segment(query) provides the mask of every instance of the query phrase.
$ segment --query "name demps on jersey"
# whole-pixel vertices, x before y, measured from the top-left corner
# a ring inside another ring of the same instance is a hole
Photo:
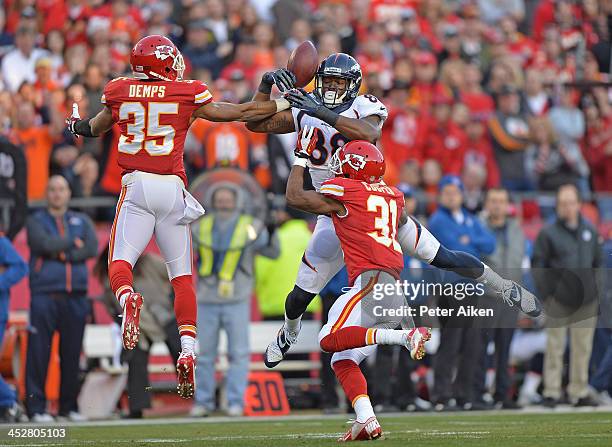
[[[108,82],[100,101],[111,109],[113,116],[121,131],[121,135],[118,144],[118,164],[127,172],[136,170],[159,174],[176,174],[187,183],[183,161],[183,152],[186,133],[191,123],[192,112],[213,99],[212,95],[205,84],[199,80],[159,81],[151,82],[131,78],[121,77]]]
[[[318,137],[317,144],[310,159],[311,165],[309,170],[313,185],[318,192],[322,183],[332,177],[328,170],[328,164],[334,152],[350,140],[344,136],[332,126],[319,119],[309,115],[305,112],[292,107],[292,111],[296,132],[299,132],[305,125],[317,128]],[[342,116],[359,119],[374,115],[379,116],[384,122],[389,114],[385,106],[373,95],[366,94],[358,96],[350,103],[338,107],[334,110]]]

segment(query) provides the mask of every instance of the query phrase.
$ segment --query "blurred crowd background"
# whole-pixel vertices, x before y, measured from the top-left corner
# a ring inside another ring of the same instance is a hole
[[[386,183],[400,186],[420,219],[457,205],[439,193],[451,174],[460,192],[460,207],[487,220],[495,212],[485,206],[487,190],[504,195],[503,215],[517,222],[516,231],[526,238],[509,240],[521,248],[518,265],[501,266],[507,268],[528,267],[534,256],[533,241],[559,217],[559,203],[566,199],[568,183],[576,188],[579,212],[595,239],[603,238],[605,250],[597,260],[583,260],[573,267],[602,267],[611,262],[609,237],[612,230],[612,100],[611,78],[612,0],[200,0],[4,0],[0,9],[0,178],[0,201],[5,230],[27,260],[28,246],[22,229],[27,216],[44,205],[50,193],[49,179],[58,174],[67,180],[75,208],[95,223],[100,253],[106,243],[122,175],[116,163],[117,130],[97,139],[74,138],[63,125],[74,101],[78,103],[82,117],[93,117],[102,107],[100,99],[105,82],[130,73],[129,56],[133,43],[146,34],[165,34],[181,49],[187,65],[185,77],[207,81],[215,101],[245,102],[252,97],[263,73],[285,65],[291,50],[304,40],[314,41],[321,59],[337,51],[356,56],[364,73],[362,91],[379,97],[390,110],[379,143],[387,161]],[[211,123],[198,120],[191,126],[185,146],[185,163],[190,180],[220,168],[234,168],[251,175],[267,194],[270,211],[259,227],[268,235],[259,243],[277,259],[254,260],[255,294],[250,318],[282,318],[282,302],[291,285],[313,222],[310,217],[285,209],[282,198],[293,155],[296,134],[278,135],[252,134],[241,123]],[[474,396],[454,396],[449,386],[430,399],[441,409],[480,402],[485,390],[474,386]],[[531,377],[522,404],[535,402],[543,365],[525,358],[524,377]],[[592,375],[604,357],[611,361],[609,329],[600,334]],[[379,405],[413,408],[416,394],[402,402],[391,401],[395,393],[381,390]],[[10,309],[28,309],[28,288],[22,285],[14,290]],[[88,296],[102,294],[103,274],[90,275]],[[494,399],[509,407],[519,396],[508,387]],[[482,346],[474,354],[481,371],[488,368]],[[231,195],[219,208],[232,209],[244,203]],[[563,400],[555,385],[547,397],[549,405]],[[100,307],[87,321],[111,321]],[[572,403],[587,396],[578,384],[569,398]],[[546,335],[533,322],[526,324],[525,332]],[[499,248],[509,241],[491,227]],[[384,364],[397,369],[397,355],[388,355]],[[498,370],[510,368],[508,354],[497,363]],[[426,367],[411,374],[413,379],[426,377]],[[148,406],[146,399],[141,408],[132,408],[135,418]],[[598,381],[598,393],[609,389],[610,384]],[[449,347],[455,358],[461,358],[460,347]],[[498,211],[492,227],[504,226]],[[542,349],[533,355],[546,353],[546,339],[540,338]],[[485,348],[493,335],[484,332],[482,337]],[[78,411],[68,402],[64,416]],[[215,408],[202,400],[200,407],[211,411]],[[319,403],[333,409],[338,401]],[[512,334],[502,337],[509,347]],[[321,295],[334,298],[333,290]],[[421,387],[418,397],[428,397]]]

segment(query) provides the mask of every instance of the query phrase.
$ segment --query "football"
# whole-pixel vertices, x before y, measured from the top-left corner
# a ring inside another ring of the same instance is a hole
[[[287,63],[287,69],[295,75],[297,79],[295,86],[301,88],[305,86],[313,79],[319,64],[319,58],[318,53],[314,45],[311,41],[304,41],[292,51]]]

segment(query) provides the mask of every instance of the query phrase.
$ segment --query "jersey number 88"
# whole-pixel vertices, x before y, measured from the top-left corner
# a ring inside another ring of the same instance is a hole
[[[334,152],[350,140],[338,132],[332,135],[329,140],[329,147],[326,143],[324,134],[320,128],[316,128],[317,136],[317,141],[310,158],[311,163],[316,166],[324,166]],[[331,148],[331,152],[330,154],[329,148]]]

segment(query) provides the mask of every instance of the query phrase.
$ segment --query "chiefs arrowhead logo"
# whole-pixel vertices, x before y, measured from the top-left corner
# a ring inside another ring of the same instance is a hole
[[[173,57],[174,55],[173,54],[174,50],[172,46],[166,45],[159,45],[158,47],[157,45],[155,52],[155,56],[159,59],[163,61],[169,57]]]
[[[345,157],[345,162],[355,170],[359,170],[364,168],[366,164],[366,161],[364,157],[360,155],[356,154],[347,154],[346,159]]]

